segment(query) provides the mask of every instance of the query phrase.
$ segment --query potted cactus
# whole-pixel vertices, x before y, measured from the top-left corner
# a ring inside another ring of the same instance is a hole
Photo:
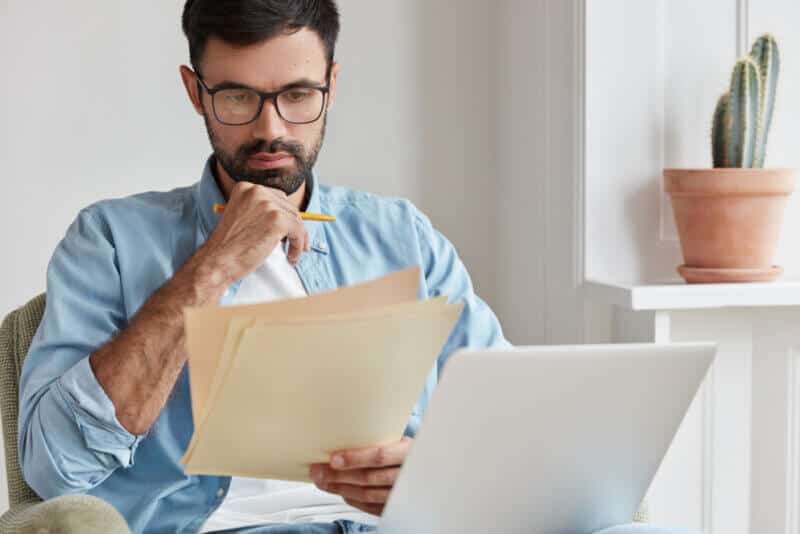
[[[721,96],[714,112],[711,134],[712,142],[713,169],[664,169],[664,189],[670,194],[684,262],[677,270],[688,283],[710,283],[772,281],[782,275],[782,268],[772,264],[787,200],[794,188],[796,170],[764,168],[767,143],[775,103],[780,60],[777,42],[767,33],[756,40],[750,54],[737,61],[732,74],[730,90]]]

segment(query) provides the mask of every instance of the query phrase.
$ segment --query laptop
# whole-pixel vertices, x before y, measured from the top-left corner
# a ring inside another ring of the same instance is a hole
[[[424,420],[387,503],[378,530],[384,534],[484,534],[488,532],[552,534],[585,534],[617,524],[630,523],[652,480],[716,353],[715,343],[680,343],[676,344],[627,344],[517,347],[510,349],[458,351],[447,363]]]

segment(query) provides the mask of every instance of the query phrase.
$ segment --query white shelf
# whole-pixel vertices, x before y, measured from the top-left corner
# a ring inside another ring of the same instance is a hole
[[[629,310],[667,310],[736,307],[755,307],[800,306],[800,281],[780,281],[768,283],[718,284],[686,284],[678,281],[666,283],[641,285],[597,280],[587,280],[584,284],[585,295],[590,298],[600,299]]]

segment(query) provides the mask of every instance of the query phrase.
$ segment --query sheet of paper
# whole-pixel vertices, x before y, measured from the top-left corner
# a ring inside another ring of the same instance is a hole
[[[193,421],[195,430],[185,453],[184,458],[188,457],[192,452],[198,437],[197,429],[202,426],[215,393],[219,388],[227,374],[227,369],[236,351],[243,332],[245,328],[254,324],[256,318],[249,316],[239,317],[235,316],[230,318],[222,350],[217,359],[213,376],[208,388],[208,394],[197,403],[197,408],[193,409]],[[194,399],[194,385],[192,385],[192,396]]]
[[[276,322],[287,323],[307,323],[312,316],[322,320],[339,320],[360,319],[378,314],[395,314],[407,312],[412,312],[420,307],[420,301],[409,301],[393,305],[361,311],[351,311],[331,314],[306,316],[301,314],[278,317],[271,313],[261,315],[256,318],[248,316],[235,316],[230,319],[222,351],[218,359],[216,368],[202,412],[193,414],[195,431],[184,455],[184,461],[191,456],[194,447],[200,434],[199,430],[202,426],[210,406],[215,400],[219,390],[227,379],[229,369],[239,345],[242,335],[247,327],[255,325],[268,326]],[[441,296],[429,301],[439,304],[446,304],[447,297]],[[430,306],[429,303],[422,306]]]
[[[257,317],[234,317],[230,319],[228,329],[214,377],[212,381],[206,403],[201,414],[194,415],[194,421],[195,431],[185,454],[186,459],[192,454],[202,428],[210,406],[214,403],[220,389],[227,381],[230,368],[245,330],[252,326],[261,326],[268,327],[277,321],[284,323],[301,323],[306,325],[312,316],[277,317],[261,315]],[[379,314],[395,314],[411,312],[420,308],[420,301],[411,301],[369,310],[370,315]],[[353,311],[341,313],[313,316],[321,320],[330,320],[345,321],[351,319],[359,320],[365,317],[364,312]],[[447,302],[447,297],[441,296],[429,301],[436,302],[444,306]],[[269,344],[261,348],[265,355],[269,350]]]
[[[245,327],[224,383],[213,400],[201,428],[195,430],[198,439],[184,459],[186,473],[258,477],[308,481],[308,467],[310,463],[328,460],[330,451],[390,442],[400,438],[427,377],[461,312],[462,305],[448,304],[442,299],[382,309],[312,319],[277,321]]]
[[[396,272],[379,279],[304,298],[265,303],[236,306],[210,306],[185,309],[186,345],[189,357],[189,377],[191,384],[192,409],[196,419],[204,415],[206,403],[224,345],[230,319],[234,317],[260,317],[267,319],[310,316],[361,310],[415,300],[419,297],[420,268],[415,267]]]

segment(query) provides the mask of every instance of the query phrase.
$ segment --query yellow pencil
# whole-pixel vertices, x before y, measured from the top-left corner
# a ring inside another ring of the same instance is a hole
[[[335,222],[336,218],[332,216],[302,212],[300,214],[302,220],[312,221],[331,222]],[[222,204],[216,203],[213,208],[215,213],[218,214],[224,211],[226,205]]]

